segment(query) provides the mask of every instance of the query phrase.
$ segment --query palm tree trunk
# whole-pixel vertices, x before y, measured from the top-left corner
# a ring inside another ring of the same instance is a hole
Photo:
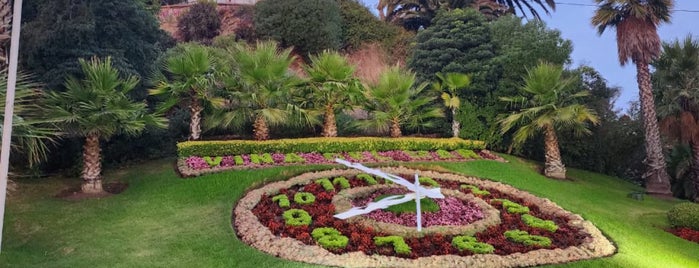
[[[452,109],[452,131],[454,139],[459,137],[460,127],[460,122],[457,121],[456,116],[456,109]]]
[[[662,147],[652,91],[650,74],[649,70],[648,63],[642,60],[636,61],[638,83],[645,135],[645,143],[646,157],[645,162],[647,169],[643,176],[646,183],[646,192],[650,194],[667,195],[671,195],[670,184],[670,178],[667,172]]]
[[[401,137],[402,133],[401,132],[399,121],[397,118],[395,118],[391,120],[390,135],[390,137],[395,138]]]
[[[265,119],[260,115],[257,115],[253,124],[254,129],[253,130],[254,139],[257,140],[265,140],[269,139],[269,129]]]
[[[690,145],[692,149],[692,171],[691,182],[693,187],[693,191],[692,196],[687,197],[695,202],[699,202],[699,142],[691,141]]]
[[[81,188],[83,193],[99,193],[103,192],[101,176],[101,161],[99,136],[95,134],[87,134],[85,142],[83,156],[83,168],[82,175],[83,183]]]
[[[325,109],[324,120],[323,130],[321,134],[324,137],[337,137],[337,128],[334,110],[333,106],[330,104],[328,104]]]
[[[545,164],[544,175],[551,178],[560,179],[566,179],[566,170],[564,164],[562,163],[557,136],[552,126],[547,126],[544,128],[545,142]]]
[[[0,0],[0,70],[5,70],[8,66],[9,46],[11,27],[13,11],[13,1],[9,0]]]
[[[190,107],[190,135],[189,140],[199,140],[201,135],[201,113],[203,109],[199,101],[193,98]]]

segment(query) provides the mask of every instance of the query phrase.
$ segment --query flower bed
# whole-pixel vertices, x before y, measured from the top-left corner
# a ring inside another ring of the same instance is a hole
[[[314,152],[246,154],[219,156],[191,156],[179,158],[177,166],[180,173],[185,177],[197,176],[202,174],[233,169],[239,169],[258,168],[276,166],[307,164],[335,164],[334,158],[341,158],[352,162],[369,163],[425,161],[465,161],[477,159],[486,159],[504,161],[503,159],[485,150],[474,151],[465,149],[459,149],[451,151],[442,150],[432,151],[404,151],[400,150],[384,151],[364,151],[329,153],[322,153]]]
[[[699,231],[684,227],[679,228],[671,229],[667,231],[679,237],[692,242],[699,243]]]
[[[335,170],[303,174],[286,181],[276,182],[251,191],[240,200],[234,211],[234,228],[243,241],[267,253],[291,260],[335,266],[376,267],[455,267],[509,267],[559,263],[611,255],[615,250],[614,246],[590,223],[548,201],[503,184],[474,178],[436,172],[411,170],[403,168],[384,168],[387,173],[399,174],[408,180],[416,172],[423,177],[430,177],[440,185],[444,195],[483,213],[483,219],[449,226],[457,221],[447,221],[442,225],[426,227],[422,233],[416,233],[413,225],[406,221],[398,223],[376,221],[367,216],[357,216],[343,221],[332,216],[347,209],[352,201],[361,199],[394,186],[386,184],[383,179],[376,179],[377,184],[372,186],[354,170]],[[291,201],[288,207],[280,206],[279,198],[274,201],[275,196],[284,195],[290,200],[298,193],[306,193],[315,197],[313,204],[301,204]],[[302,210],[312,219],[300,225],[285,224],[283,218],[284,212]],[[328,187],[327,183],[341,176],[349,182],[349,188]],[[538,223],[554,224],[557,228],[548,230]],[[402,228],[404,232],[390,233],[386,229],[396,230]],[[468,184],[477,188],[481,194],[476,194],[473,187],[461,187]],[[521,220],[524,214],[527,219],[528,224]],[[508,213],[508,208],[518,208]],[[475,224],[478,228],[467,228]],[[521,207],[529,208],[526,213]],[[450,233],[446,230],[460,230]]]

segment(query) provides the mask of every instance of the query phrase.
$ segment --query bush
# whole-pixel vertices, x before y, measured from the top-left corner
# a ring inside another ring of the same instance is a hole
[[[668,218],[672,226],[677,227],[686,227],[695,230],[699,231],[699,204],[686,202],[675,205],[668,213]]]
[[[386,245],[388,244],[392,244],[395,252],[400,255],[410,255],[412,249],[405,242],[403,237],[397,236],[386,236],[384,237],[374,237],[374,241],[375,245],[380,246]]]
[[[389,24],[380,20],[375,16],[371,12],[366,6],[356,0],[337,0],[341,10],[343,39],[343,48],[351,50],[359,49],[363,44],[370,43],[393,39],[400,34],[401,28],[397,26]]]
[[[316,200],[315,196],[311,193],[303,192],[299,192],[294,195],[294,201],[298,204],[302,205],[313,204],[315,201]]]
[[[505,208],[506,209],[508,213],[517,214],[525,214],[529,213],[529,208],[525,206],[523,206],[519,204],[506,199],[493,199],[492,198],[491,203],[496,203],[501,202],[504,209]]]
[[[493,253],[495,249],[492,245],[486,243],[478,242],[475,237],[469,236],[455,236],[452,240],[452,245],[460,251],[467,250],[472,252],[476,254],[486,254]]]
[[[369,185],[376,185],[377,183],[376,179],[370,175],[368,174],[359,174],[355,177],[358,179],[361,179],[365,181]]]
[[[504,235],[507,239],[517,243],[520,243],[529,246],[547,247],[551,246],[551,241],[549,238],[542,236],[531,235],[525,231],[516,230],[505,231]]]
[[[462,189],[469,189],[473,195],[485,196],[490,195],[490,192],[486,190],[482,190],[475,186],[471,185],[462,184],[460,187]]]
[[[311,54],[315,54],[327,49],[335,50],[340,48],[342,38],[340,8],[336,0],[287,0],[283,1],[263,0],[255,4],[254,18],[255,31],[260,38],[276,40],[285,47],[294,47],[298,53],[305,57]]]
[[[329,249],[341,249],[346,247],[349,241],[348,237],[342,235],[337,229],[329,227],[322,227],[320,228],[316,228],[311,232],[311,236],[324,248]]]
[[[360,138],[315,138],[287,139],[260,141],[244,140],[212,141],[190,141],[177,143],[179,157],[198,156],[220,156],[246,154],[279,152],[280,153],[317,152],[330,153],[362,151],[386,151],[397,150],[412,151],[471,149],[485,149],[485,144],[480,141],[465,140],[457,138],[440,139],[422,138],[385,138],[364,137]]]
[[[558,226],[553,221],[549,220],[544,220],[528,214],[522,214],[521,217],[522,221],[528,226],[532,227],[546,230],[551,232],[555,232],[558,228]]]
[[[198,2],[190,7],[188,11],[180,16],[177,26],[179,35],[187,42],[190,41],[195,41],[209,44],[212,39],[218,35],[221,25],[221,21],[216,6],[216,2]]]
[[[429,177],[419,177],[419,183],[425,185],[434,187],[438,187],[440,186],[438,182],[437,182],[433,179]]]
[[[278,205],[282,208],[286,208],[290,207],[290,202],[286,194],[280,194],[273,197],[272,196],[272,201],[274,202],[278,202]]]
[[[290,209],[286,211],[285,211],[282,216],[283,216],[286,225],[293,226],[306,226],[311,224],[312,220],[311,216],[305,210],[299,209]]]
[[[332,180],[334,181],[332,181],[334,185],[339,185],[341,189],[345,189],[350,188],[350,184],[348,180],[344,177],[340,176],[342,177],[337,177]]]

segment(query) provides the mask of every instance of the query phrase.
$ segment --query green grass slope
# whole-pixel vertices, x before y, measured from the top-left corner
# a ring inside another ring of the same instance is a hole
[[[129,188],[121,194],[103,199],[71,201],[57,199],[52,196],[68,185],[78,183],[75,179],[56,178],[19,181],[19,190],[8,199],[0,260],[0,267],[317,267],[311,265],[287,261],[261,253],[238,240],[231,227],[231,211],[236,200],[249,188],[262,183],[286,178],[306,171],[328,168],[328,166],[286,167],[219,173],[191,179],[180,179],[173,173],[171,160],[163,160],[135,166],[122,170],[111,170],[104,174],[106,178],[129,182]],[[556,181],[542,177],[533,170],[533,164],[516,158],[508,157],[509,163],[478,161],[462,163],[416,164],[416,166],[477,176],[503,182],[528,191],[538,196],[547,198],[593,222],[619,246],[619,253],[612,257],[560,265],[562,267],[699,267],[699,244],[688,242],[663,231],[667,224],[665,213],[676,201],[647,198],[642,202],[625,197],[628,192],[642,190],[618,179],[584,171],[570,170],[569,175],[574,181]]]

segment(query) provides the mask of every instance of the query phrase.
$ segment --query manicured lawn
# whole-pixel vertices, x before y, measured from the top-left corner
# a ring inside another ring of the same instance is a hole
[[[231,211],[235,202],[247,188],[257,183],[285,178],[307,171],[325,168],[329,166],[283,167],[245,171],[237,171],[208,175],[192,179],[178,179],[173,170],[173,160],[160,160],[123,169],[106,171],[105,178],[129,182],[129,188],[117,196],[96,200],[68,201],[52,198],[61,188],[79,183],[76,179],[52,178],[19,181],[19,189],[8,200],[0,267],[314,267],[306,264],[285,261],[262,253],[244,244],[236,238],[231,226]],[[547,198],[593,222],[619,246],[619,253],[611,257],[597,260],[577,262],[561,267],[699,267],[699,244],[685,241],[663,231],[667,224],[665,213],[676,202],[645,197],[644,202],[625,197],[628,193],[642,189],[617,179],[585,171],[571,170],[570,175],[575,181],[555,181],[543,177],[532,171],[533,164],[516,158],[507,157],[511,162],[478,161],[463,163],[416,164],[416,166],[473,175],[503,182]]]

